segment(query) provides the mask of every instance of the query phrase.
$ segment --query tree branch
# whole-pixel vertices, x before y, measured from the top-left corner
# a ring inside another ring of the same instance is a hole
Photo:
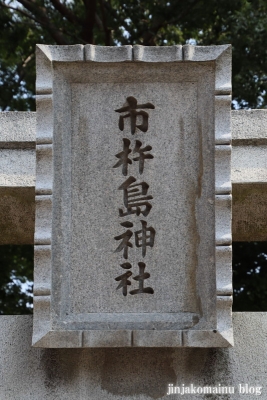
[[[86,16],[83,25],[82,33],[82,37],[85,41],[85,42],[90,44],[94,44],[94,32],[93,34],[95,22],[96,6],[96,0],[83,0],[85,6],[86,12]]]
[[[46,27],[50,34],[57,44],[61,45],[65,45],[69,44],[65,37],[61,33],[51,22],[48,16],[47,16],[45,8],[40,8],[36,3],[34,0],[18,0],[18,2],[22,4],[25,8],[33,14],[40,18],[39,19],[38,23],[43,26]]]
[[[60,12],[60,14],[64,16],[69,21],[74,24],[81,24],[82,22],[74,13],[58,0],[50,0],[56,10]]]
[[[103,23],[102,22],[100,18],[96,12],[95,17],[95,22],[99,29],[103,31],[104,31]]]
[[[155,38],[159,29],[160,29],[167,26],[168,25],[176,24],[181,21],[184,17],[200,0],[195,0],[187,7],[183,9],[184,10],[175,17],[173,18],[168,21],[163,21],[153,26],[153,24],[150,29],[146,31],[142,31],[145,32],[139,36],[143,36],[144,40],[143,43],[146,47],[147,46],[155,45]]]
[[[4,3],[0,3],[0,7],[2,7],[12,10],[16,11],[30,19],[32,19],[34,22],[39,23],[39,21],[31,15],[22,10],[23,9],[12,7],[13,6],[9,6]]]
[[[105,13],[104,2],[103,0],[99,0],[100,2],[100,6],[102,15],[103,27],[105,34],[105,44],[106,46],[110,46],[111,44],[111,32],[107,25],[106,15]]]
[[[33,60],[35,55],[34,53],[30,53],[27,57],[18,64],[16,68],[12,73],[13,79],[12,77],[12,82],[13,82],[15,86],[15,90],[9,90],[7,96],[5,96],[5,102],[1,105],[2,111],[5,111],[9,106],[12,101],[14,94],[18,93],[21,83],[23,80],[26,74],[27,70],[27,68],[29,68],[28,64]]]

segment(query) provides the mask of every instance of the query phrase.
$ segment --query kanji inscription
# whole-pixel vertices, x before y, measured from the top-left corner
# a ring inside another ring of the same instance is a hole
[[[130,143],[131,143],[129,139],[124,138],[123,141],[123,151],[115,155],[119,160],[113,167],[113,168],[117,168],[121,166],[122,166],[122,174],[127,177],[128,169],[128,164],[132,164],[132,160],[127,156],[133,151],[130,148]],[[142,142],[136,139],[136,143],[134,148],[133,153],[139,153],[139,156],[133,158],[133,161],[139,161],[139,173],[142,174],[144,170],[144,164],[146,159],[152,159],[155,157],[151,154],[146,154],[148,151],[152,150],[152,146],[148,145],[143,148],[142,147]]]
[[[153,196],[149,193],[149,185],[146,181],[138,182],[134,176],[130,175],[117,189],[123,191],[123,198],[124,208],[119,208],[119,217],[123,218],[127,216],[132,215],[147,217],[152,209],[152,204]],[[134,225],[132,222],[128,221],[121,222],[120,225],[126,229],[123,233],[114,237],[115,241],[121,241],[115,251],[121,254],[126,261],[130,255],[129,249],[135,246],[141,249],[142,258],[146,257],[147,247],[153,248],[156,234],[155,229],[151,226],[147,226],[148,222],[142,219],[135,224],[141,224],[141,228],[133,231]],[[132,142],[128,139],[123,137],[123,150],[114,156],[119,159],[113,168],[117,168],[121,167],[122,176],[128,176],[128,166],[133,164],[133,161],[139,162],[139,173],[143,174],[145,166],[145,160],[151,160],[155,157],[150,153],[152,146],[148,145],[144,146],[140,140],[136,140],[134,146],[133,151],[130,147]],[[127,112],[127,114],[119,116],[119,130],[124,131],[124,118],[130,118],[131,133],[136,134],[136,127],[143,132],[147,132],[148,128],[148,124],[149,114],[143,110],[136,111],[141,108],[150,109],[155,109],[154,105],[150,103],[138,104],[136,98],[131,96],[127,98],[128,106],[123,107],[114,111],[121,113]],[[146,265],[143,261],[138,262],[139,274],[132,278],[139,283],[139,288],[131,290],[129,294],[134,295],[142,293],[153,294],[154,290],[150,287],[144,287],[144,281],[150,277],[149,273],[145,272]],[[127,271],[114,279],[118,282],[120,282],[116,289],[122,289],[123,296],[127,296],[128,291],[127,288],[133,284],[129,278],[133,275],[129,270],[133,266],[128,262],[119,265]],[[142,124],[137,124],[137,116],[142,116]],[[133,152],[139,155],[131,159],[129,156]],[[131,240],[134,234],[134,245]]]
[[[62,46],[37,46],[37,140],[34,318],[33,346],[59,348],[106,347],[226,347],[232,341],[231,306],[231,178],[230,92],[231,88],[230,47],[226,45],[206,47],[200,46],[132,46],[107,48],[90,45]]]
[[[131,132],[133,135],[136,131],[136,128],[140,129],[143,132],[147,132],[148,128],[148,122],[149,114],[146,112],[142,110],[141,111],[137,111],[137,109],[153,109],[155,108],[153,104],[149,103],[141,104],[137,104],[137,100],[135,97],[131,96],[126,98],[129,105],[116,110],[115,111],[120,113],[129,111],[129,113],[119,117],[119,128],[122,132],[124,129],[124,119],[129,117],[131,122]],[[142,116],[143,120],[141,124],[137,125],[137,117],[138,115]]]

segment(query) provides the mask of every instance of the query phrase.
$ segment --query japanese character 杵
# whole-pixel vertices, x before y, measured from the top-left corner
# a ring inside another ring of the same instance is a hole
[[[128,164],[132,164],[132,160],[127,156],[133,151],[130,148],[130,140],[126,138],[123,138],[123,151],[120,152],[115,155],[119,160],[113,167],[113,168],[117,168],[121,166],[122,166],[122,173],[125,177],[126,176],[128,172]],[[148,145],[142,148],[142,142],[136,139],[136,143],[134,148],[133,153],[139,153],[139,156],[132,159],[135,161],[139,161],[139,173],[142,174],[144,170],[144,166],[145,160],[152,159],[155,157],[151,154],[146,154],[147,152],[152,150],[152,146]]]

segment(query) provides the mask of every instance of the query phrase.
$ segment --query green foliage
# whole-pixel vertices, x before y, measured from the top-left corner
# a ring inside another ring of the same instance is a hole
[[[190,42],[203,45],[232,43],[233,47],[233,98],[240,107],[265,107],[267,103],[267,49],[265,45],[267,38],[267,2],[263,0],[226,0],[219,2],[215,0],[158,0],[130,0],[126,2],[119,0],[24,0],[13,1],[0,0],[0,21],[2,28],[0,42],[0,109],[5,110],[34,110],[34,86],[35,78],[34,59],[35,43],[41,43],[65,45],[79,43],[92,43],[100,45],[123,45],[128,44],[161,45],[184,44]]]
[[[158,0],[81,0],[0,0],[0,23],[2,27],[0,41],[0,110],[15,110],[22,111],[35,109],[34,95],[35,91],[35,65],[34,56],[36,43],[65,45],[79,43],[90,43],[107,46],[112,45],[140,44],[148,46],[193,43],[200,45],[222,44],[229,43],[233,45],[233,98],[238,107],[266,107],[267,103],[267,0]],[[267,310],[267,278],[266,243],[235,243],[234,248],[234,311]],[[0,246],[0,314],[29,313],[30,293],[22,293],[20,282],[26,282],[27,279],[32,280],[33,252],[32,246]]]
[[[33,246],[29,245],[19,246],[6,245],[4,246],[0,246],[0,314],[30,314],[32,311],[32,292],[33,270]],[[21,284],[25,284],[23,290],[22,289]]]
[[[267,311],[267,242],[235,242],[233,245],[233,278],[234,294],[233,311]]]

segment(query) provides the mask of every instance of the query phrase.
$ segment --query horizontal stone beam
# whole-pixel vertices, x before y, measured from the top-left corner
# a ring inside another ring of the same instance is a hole
[[[0,115],[0,211],[0,244],[33,244],[35,208],[35,156],[36,116],[35,112],[1,112]]]
[[[233,400],[244,399],[250,400],[255,398],[266,399],[267,341],[267,313],[257,312],[253,313],[233,313],[233,322],[235,346],[231,348],[200,348],[196,349],[184,348],[112,348],[60,349],[38,349],[31,346],[32,328],[32,316],[22,315],[14,316],[0,316],[0,362],[1,368],[0,399],[34,400],[39,399],[48,400],[61,399],[68,400],[79,399],[102,400],[166,399],[184,399],[178,393],[167,397],[168,385],[194,387],[231,387],[231,394],[217,395],[194,394],[186,395],[185,399],[226,398]]]
[[[267,241],[267,156],[267,110],[255,110],[247,111],[243,110],[241,111],[232,111],[232,132],[233,136],[232,167],[233,201],[233,223],[232,228],[234,241]]]
[[[0,226],[1,231],[0,244],[33,244],[35,206],[34,196],[35,186],[35,146],[36,112],[1,112],[0,117],[0,207],[1,211]],[[233,205],[233,241],[262,241],[267,240],[267,156],[267,110],[257,110],[245,111],[232,111],[232,134],[233,138],[232,165]]]

